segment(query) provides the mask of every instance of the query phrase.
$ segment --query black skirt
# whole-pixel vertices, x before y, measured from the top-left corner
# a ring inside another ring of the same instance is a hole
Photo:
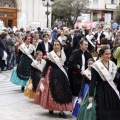
[[[33,90],[35,93],[40,80],[40,77],[41,71],[36,69],[37,68],[33,68],[31,72],[32,75],[31,75],[33,87]],[[34,70],[33,71],[33,69],[34,69]]]
[[[81,89],[82,77],[82,75],[77,74],[73,74],[72,80],[73,78],[72,83],[72,95],[74,96],[78,96],[79,93]]]
[[[17,67],[17,75],[20,79],[24,80],[28,80],[30,77],[31,69],[31,65],[32,61],[27,55],[23,54],[22,55],[20,58],[20,61]]]
[[[65,104],[69,103],[67,104],[71,103],[72,99],[72,95],[69,82],[65,74],[57,67],[52,67],[52,69],[50,73],[50,87],[51,95],[54,100],[55,101],[60,104]]]
[[[98,83],[96,89],[97,87],[96,92],[96,101],[97,107],[96,105],[97,116],[97,120],[120,120],[120,101],[117,95],[110,85],[109,85],[107,81],[102,81]]]

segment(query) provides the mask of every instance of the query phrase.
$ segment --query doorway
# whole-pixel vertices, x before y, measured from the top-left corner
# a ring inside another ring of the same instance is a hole
[[[12,29],[12,26],[16,26],[17,28],[17,9],[13,8],[0,8],[0,20],[2,20],[4,24],[5,27],[11,27]]]
[[[8,19],[8,27],[12,28],[13,24],[13,20]]]

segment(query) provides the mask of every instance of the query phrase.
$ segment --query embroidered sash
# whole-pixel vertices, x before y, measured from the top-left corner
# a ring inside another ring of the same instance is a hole
[[[112,61],[109,61],[109,69],[110,67],[109,72],[107,69],[103,64],[101,61],[102,60],[99,60],[95,62],[92,66],[100,75],[103,80],[106,80],[113,89],[117,95],[120,100],[120,96],[119,91],[118,91],[116,86],[113,81],[115,77],[117,70],[117,68]]]
[[[88,37],[90,36],[86,36],[87,39],[90,44],[94,47],[95,47],[95,46],[91,40],[94,36],[90,37],[92,36]]]
[[[82,73],[90,80],[91,80],[91,71],[88,69],[87,69]]]
[[[42,59],[41,61],[41,65],[40,62],[36,61],[38,60],[33,60],[32,64],[31,65],[35,68],[41,71],[42,71],[46,63],[46,61]]]
[[[25,43],[21,44],[23,45],[20,45],[19,49],[30,58],[33,60],[34,60],[32,56],[31,55],[32,52],[35,51],[35,48],[31,43],[28,49],[25,45]]]
[[[65,58],[64,59],[65,56],[63,51],[61,51],[62,55],[61,54],[62,58],[62,62],[53,50],[52,52],[50,52],[48,56],[49,60],[50,60],[56,64],[63,72],[66,76],[68,80],[68,76],[67,73],[63,67]],[[63,58],[63,56],[64,56],[64,57]]]

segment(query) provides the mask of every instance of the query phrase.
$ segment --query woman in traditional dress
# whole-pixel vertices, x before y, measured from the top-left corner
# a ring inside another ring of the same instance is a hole
[[[89,59],[88,60],[88,67],[83,73],[82,83],[81,86],[81,90],[78,96],[78,100],[76,102],[72,115],[76,117],[77,117],[80,107],[80,105],[89,87],[89,86],[91,79],[91,66],[94,62],[95,61],[91,58]]]
[[[104,47],[100,49],[100,54],[101,56],[99,60],[95,62],[92,66],[91,73],[92,71],[91,83],[89,87],[89,94],[87,99],[87,96],[86,96],[82,103],[81,109],[80,109],[77,120],[120,120],[120,96],[119,92],[118,87],[120,83],[119,77],[117,73],[117,68],[115,64],[111,61],[110,62],[111,53],[110,48],[106,46],[104,46]],[[96,102],[96,106],[95,104]]]
[[[35,93],[40,80],[40,76],[41,72],[43,69],[46,63],[46,62],[43,58],[42,60],[43,54],[41,51],[37,51],[35,54],[35,56],[36,60],[33,61],[31,65],[31,77],[28,82],[28,84],[25,89],[24,94],[26,96],[32,99],[34,99]]]
[[[35,50],[35,47],[31,44],[30,43],[30,37],[28,34],[26,37],[25,35],[24,43],[20,45],[18,54],[17,65],[17,69],[15,70],[13,70],[11,78],[11,82],[18,85],[22,86],[22,88],[20,89],[24,90],[24,86],[26,86],[26,82],[27,84],[29,77],[30,79],[31,67],[32,60],[34,60],[33,58]]]
[[[48,109],[50,114],[53,114],[53,110],[60,111],[59,116],[63,118],[67,117],[63,111],[71,111],[73,110],[72,101],[72,95],[68,78],[66,70],[64,64],[65,59],[66,61],[66,57],[64,53],[61,49],[60,42],[55,40],[53,44],[54,50],[49,53],[48,58],[50,59],[48,59],[44,68],[42,72],[41,77],[40,84],[38,86],[35,97],[34,101],[35,103],[40,105],[41,106],[45,109]]]

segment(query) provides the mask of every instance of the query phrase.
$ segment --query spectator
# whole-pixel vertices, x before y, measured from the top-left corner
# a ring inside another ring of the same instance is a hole
[[[9,32],[9,35],[7,39],[7,46],[9,50],[9,52],[7,60],[7,69],[9,70],[13,69],[13,68],[15,65],[16,56],[15,53],[15,43],[16,41],[14,35],[14,33],[11,29]]]

